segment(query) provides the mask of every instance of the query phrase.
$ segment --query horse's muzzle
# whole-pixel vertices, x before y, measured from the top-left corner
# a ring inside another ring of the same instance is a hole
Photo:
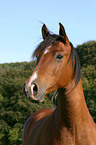
[[[29,99],[29,97],[35,100],[39,100],[37,101],[42,102],[44,101],[45,91],[46,91],[45,86],[40,87],[37,82],[31,82],[31,83],[29,86],[27,83],[27,86],[24,82],[23,90],[25,94],[25,96],[26,94]]]

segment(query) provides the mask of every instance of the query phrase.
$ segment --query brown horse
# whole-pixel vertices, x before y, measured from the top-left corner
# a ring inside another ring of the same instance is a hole
[[[28,79],[25,83],[25,90],[26,94],[32,98],[41,102],[44,100],[44,96],[49,93],[55,90],[57,90],[58,94],[58,107],[55,109],[47,109],[41,110],[35,113],[31,116],[29,117],[24,126],[23,133],[23,145],[96,145],[96,127],[94,122],[87,108],[84,97],[81,79],[80,70],[80,64],[78,56],[75,50],[72,45],[69,41],[64,29],[63,24],[59,23],[60,26],[59,31],[59,35],[57,35],[50,33],[44,23],[42,30],[43,39],[44,39],[40,44],[35,51],[33,55],[37,57],[38,64],[33,73]]]

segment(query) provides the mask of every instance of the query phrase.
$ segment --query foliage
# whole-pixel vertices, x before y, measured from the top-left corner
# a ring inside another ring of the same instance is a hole
[[[96,64],[96,41],[88,41],[88,42],[81,45],[78,45],[76,49],[77,49],[78,53],[80,58],[81,66],[94,65]]]
[[[84,93],[86,101],[89,111],[93,117],[93,118],[96,123],[96,41],[88,41],[88,42],[81,45],[77,46],[76,50],[78,51],[79,59],[80,57],[81,67],[81,71],[82,77],[81,75],[82,80]]]
[[[36,64],[35,60],[31,62],[16,63],[4,64],[0,64],[0,109],[1,107],[0,114],[0,145],[12,145],[10,144],[21,145],[22,143],[22,130],[25,122],[30,115],[36,111],[41,109],[42,108],[51,108],[55,107],[55,106],[50,99],[52,94],[48,94],[45,99],[44,103],[39,103],[30,99],[26,98],[26,97],[23,93],[23,85],[25,81],[32,73],[36,65]],[[96,60],[96,41],[91,41],[78,46],[77,46],[76,50],[77,50],[81,61],[82,73],[82,80],[85,97],[89,110],[95,122],[96,122],[96,73],[96,68],[95,64]]]
[[[52,102],[46,97],[45,102],[43,103],[38,103],[30,99],[26,98],[26,97],[23,92],[23,85],[26,79],[30,76],[36,65],[36,62],[32,62],[28,63],[26,62],[22,62],[24,63],[18,63],[4,64],[0,65],[0,104],[1,108],[0,119],[0,144],[6,145],[17,144],[22,144],[22,132],[24,124],[28,117],[33,113],[42,108],[53,108],[54,106]]]

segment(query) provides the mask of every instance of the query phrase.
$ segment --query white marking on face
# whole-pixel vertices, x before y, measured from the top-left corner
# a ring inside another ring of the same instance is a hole
[[[28,88],[31,87],[31,83],[36,79],[38,78],[37,72],[35,72],[31,77],[28,84],[27,85],[27,86],[25,90],[26,92],[30,89]]]
[[[51,50],[46,49],[44,53],[45,54],[46,54]]]
[[[46,54],[50,51],[51,45],[49,47],[48,46],[44,52],[44,54]]]
[[[35,72],[31,77],[30,81],[33,82],[36,78],[37,80],[38,75],[37,77],[37,72]]]

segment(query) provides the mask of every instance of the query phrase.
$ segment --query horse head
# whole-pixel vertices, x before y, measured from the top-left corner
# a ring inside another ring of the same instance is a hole
[[[70,41],[69,41],[64,28],[62,24],[60,22],[59,24],[59,35],[54,34],[50,33],[45,24],[42,27],[42,34],[43,40],[34,52],[34,54],[33,55],[37,57],[38,63],[35,69],[32,74],[27,80],[25,83],[25,91],[27,95],[28,96],[36,100],[39,100],[41,103],[44,99],[44,95],[49,93],[60,88],[65,88],[70,81],[73,77],[73,71],[75,66],[73,62],[76,60],[74,58],[73,61],[71,56],[72,48]]]

